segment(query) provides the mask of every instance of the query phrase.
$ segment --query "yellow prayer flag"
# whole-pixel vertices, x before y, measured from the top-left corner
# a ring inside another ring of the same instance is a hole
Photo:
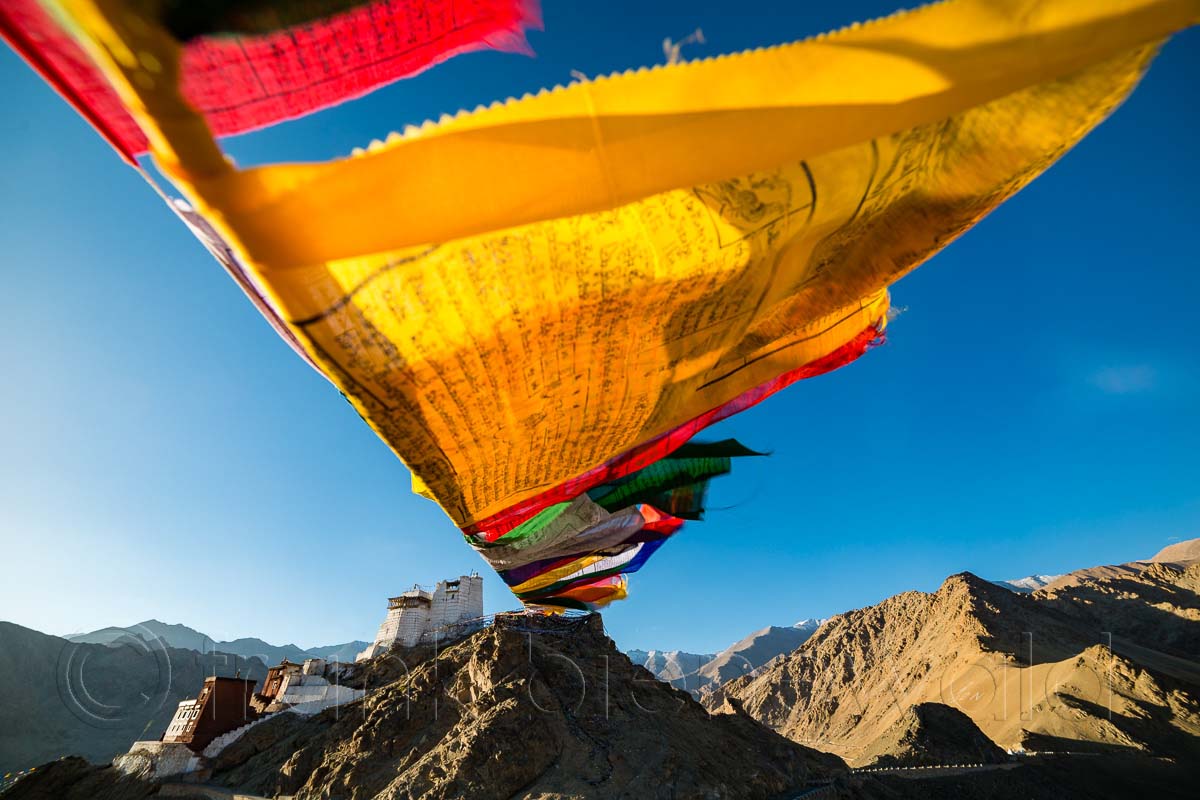
[[[232,247],[305,350],[414,473],[414,486],[434,497],[460,527],[476,530],[509,524],[602,480],[606,464],[675,431],[692,431],[799,378],[838,366],[860,354],[885,325],[889,287],[1038,175],[1107,115],[1136,85],[1161,39],[1200,17],[1197,0],[953,0],[803,42],[582,82],[427,126],[337,162],[236,169],[224,159],[201,118],[186,105],[173,79],[177,45],[153,24],[131,25],[122,0],[62,0],[88,48],[146,132],[157,162]]]

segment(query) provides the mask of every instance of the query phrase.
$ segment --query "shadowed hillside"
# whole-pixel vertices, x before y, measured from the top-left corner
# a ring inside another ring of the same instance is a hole
[[[981,732],[971,719],[960,711],[940,703],[921,703],[909,708],[873,742],[866,747],[861,759],[872,767],[903,766],[924,766],[948,764],[977,763],[997,764],[1006,761],[1006,754]]]
[[[81,755],[93,761],[107,763],[113,756],[126,751],[134,740],[160,737],[182,699],[195,696],[207,675],[233,675],[239,670],[244,677],[261,678],[266,672],[262,662],[237,658],[220,653],[203,655],[193,651],[155,646],[136,639],[114,646],[76,643],[0,621],[0,775],[38,765],[65,755]]]

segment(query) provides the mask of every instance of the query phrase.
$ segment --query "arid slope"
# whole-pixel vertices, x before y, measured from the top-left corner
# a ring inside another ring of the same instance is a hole
[[[1122,750],[1200,760],[1200,667],[1191,648],[1196,640],[1195,593],[1200,567],[1153,564],[1117,586],[1092,578],[1063,589],[1021,596],[966,573],[949,577],[936,593],[907,592],[831,619],[807,643],[755,676],[736,679],[704,699],[714,709],[728,697],[737,700],[748,714],[797,742],[839,754],[855,765],[870,759],[869,747],[913,705],[934,701],[962,710],[993,741],[1006,748]]]

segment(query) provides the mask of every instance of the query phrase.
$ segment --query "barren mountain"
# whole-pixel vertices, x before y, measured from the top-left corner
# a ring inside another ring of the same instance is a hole
[[[132,741],[161,734],[181,700],[198,692],[207,674],[231,675],[240,670],[243,676],[259,678],[265,674],[265,666],[257,660],[234,659],[186,650],[128,642],[117,647],[73,642],[0,621],[0,775],[38,765],[65,755],[81,755],[102,763],[127,750]]]
[[[914,704],[936,702],[958,708],[998,745],[1008,748],[1053,749],[1121,749],[1194,759],[1200,757],[1200,665],[1179,650],[1193,640],[1190,633],[1176,634],[1167,650],[1157,637],[1169,629],[1193,630],[1185,608],[1190,599],[1194,609],[1196,572],[1158,564],[1154,571],[1109,594],[1095,580],[1069,594],[1018,595],[968,573],[950,576],[936,593],[905,592],[874,606],[835,616],[796,652],[771,664],[757,675],[736,679],[705,700],[714,709],[727,697],[739,700],[747,713],[792,739],[860,763],[872,757],[869,747]],[[1122,613],[1087,614],[1089,595],[1099,595]]]
[[[1041,604],[1055,609],[1078,620],[1089,629],[1113,634],[1134,643],[1140,643],[1200,664],[1200,559],[1182,562],[1134,562],[1125,566],[1130,569],[1115,574],[1091,577],[1066,585],[1049,586],[1035,593],[1034,598]]]
[[[861,759],[873,767],[900,766],[924,766],[950,764],[1003,763],[1007,754],[984,735],[970,718],[955,708],[939,703],[920,703],[909,708],[873,742],[865,748]]]

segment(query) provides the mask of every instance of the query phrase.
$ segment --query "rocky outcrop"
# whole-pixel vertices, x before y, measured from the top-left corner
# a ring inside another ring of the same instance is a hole
[[[114,757],[112,765],[117,772],[147,781],[157,781],[175,779],[183,779],[186,775],[198,780],[202,773],[207,775],[207,761],[183,743],[169,743],[151,740],[135,742],[128,752]]]
[[[599,616],[568,620],[513,615],[443,651],[395,652],[388,656],[400,677],[368,695],[362,703],[305,720],[273,720],[256,727],[219,756],[213,780],[262,795],[294,794],[299,798],[342,796],[359,798],[658,797],[766,797],[802,786],[807,778],[842,771],[843,762],[786,740],[734,710],[713,718],[685,692],[673,690],[630,662],[603,633]]]
[[[1165,547],[1149,559],[1110,565],[1101,565],[1079,569],[1058,577],[1041,588],[1056,591],[1090,581],[1136,577],[1153,564],[1167,564],[1182,569],[1200,560],[1200,538],[1176,543]]]
[[[40,766],[33,774],[16,782],[3,793],[4,800],[140,800],[157,795],[159,784],[122,774],[111,767],[94,765],[79,757],[68,757]]]
[[[1042,604],[1072,617],[1090,629],[1109,632],[1126,641],[1144,643],[1159,650],[1200,664],[1200,561],[1180,563],[1150,562],[1134,562],[1138,567],[1111,574],[1103,574],[1065,584],[1052,585],[1036,593],[1035,598]]]

